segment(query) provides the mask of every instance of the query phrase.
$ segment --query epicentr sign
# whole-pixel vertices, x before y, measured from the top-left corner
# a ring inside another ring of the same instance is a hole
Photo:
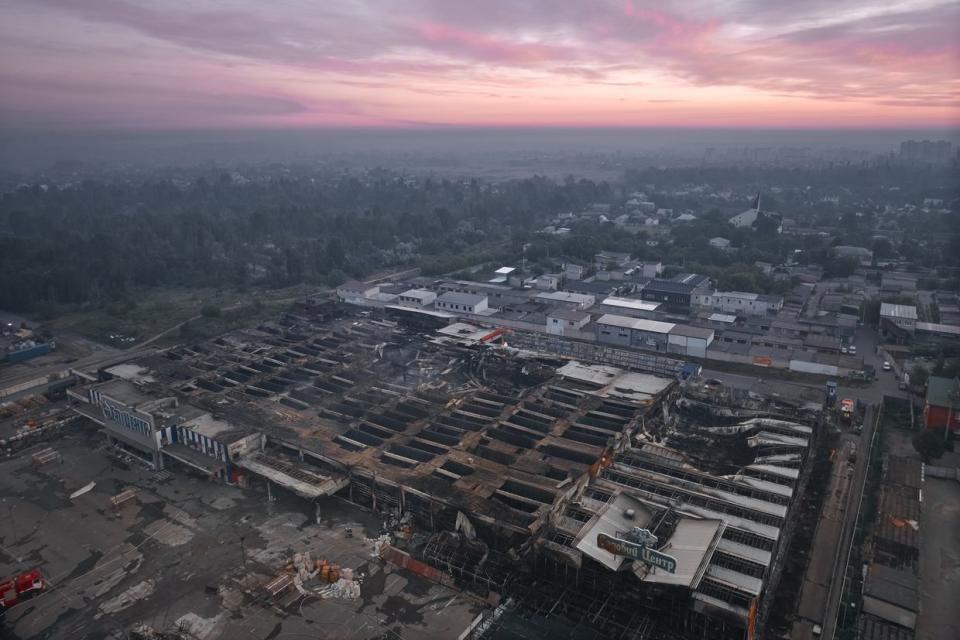
[[[603,533],[597,535],[597,546],[613,554],[627,557],[634,560],[638,560],[669,573],[676,573],[677,560],[673,557],[650,548],[646,546],[650,540],[656,541],[656,537],[651,534],[646,530],[640,530],[648,535],[646,537],[639,533],[635,536],[637,541],[613,537]],[[621,534],[617,535],[632,536],[633,534],[627,533]]]
[[[101,405],[104,415],[114,423],[140,435],[148,438],[152,437],[153,432],[153,428],[150,421],[138,415],[131,410],[116,406],[108,400],[104,400]]]

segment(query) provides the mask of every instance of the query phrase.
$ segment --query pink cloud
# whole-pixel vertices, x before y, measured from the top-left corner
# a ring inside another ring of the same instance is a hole
[[[561,47],[536,43],[518,42],[497,38],[480,32],[445,24],[425,21],[418,26],[417,31],[424,46],[436,50],[489,63],[516,65],[523,65],[562,60],[570,56],[570,52]]]
[[[654,27],[654,39],[660,44],[669,44],[675,42],[679,42],[683,44],[702,42],[717,31],[720,25],[720,20],[711,20],[703,21],[695,19],[688,19],[662,10],[637,7],[632,0],[627,0],[624,5],[624,14],[637,24],[645,24]]]
[[[0,30],[0,82],[13,89],[0,94],[0,110],[28,113],[32,100],[38,113],[57,112],[67,119],[99,118],[115,112],[122,120],[169,118],[157,104],[193,122],[212,120],[220,107],[238,122],[420,122],[422,112],[441,122],[534,122],[551,118],[612,124],[680,116],[701,123],[739,99],[728,117],[761,123],[774,120],[768,104],[790,101],[797,109],[779,111],[775,118],[839,118],[855,109],[865,119],[900,122],[911,117],[959,122],[960,4],[878,7],[869,0],[850,0],[844,6],[857,18],[841,19],[828,0],[788,3],[748,0],[721,4],[704,0],[596,0],[587,4],[565,0],[485,0],[479,3],[448,0],[410,0],[400,16],[381,0],[328,3],[294,0],[280,7],[249,0],[152,3],[146,0],[12,0]],[[101,92],[123,107],[114,109],[96,96]]]

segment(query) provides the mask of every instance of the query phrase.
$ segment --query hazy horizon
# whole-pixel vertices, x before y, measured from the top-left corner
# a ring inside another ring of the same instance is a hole
[[[356,128],[320,128],[144,130],[21,132],[0,130],[0,167],[30,169],[46,168],[61,161],[92,163],[145,165],[214,163],[221,164],[310,161],[341,155],[407,154],[413,156],[425,154],[444,154],[468,157],[486,154],[578,154],[638,154],[660,152],[692,157],[701,155],[709,148],[805,148],[813,150],[846,149],[882,154],[895,150],[906,139],[945,139],[960,143],[960,129],[807,129],[599,127],[583,128],[518,127],[426,128]]]
[[[938,0],[911,0],[894,5],[868,0],[851,0],[841,8],[824,1],[780,4],[754,0],[719,3],[697,0],[568,2],[560,0],[488,0],[482,3],[410,0],[400,12],[383,0],[330,3],[284,0],[274,5],[241,0],[153,3],[142,0],[10,0],[0,32],[0,165],[24,169],[42,167],[63,160],[93,163],[180,164],[309,160],[341,154],[632,153],[656,152],[665,161],[696,155],[711,146],[841,148],[884,154],[910,138],[960,140],[960,4]]]

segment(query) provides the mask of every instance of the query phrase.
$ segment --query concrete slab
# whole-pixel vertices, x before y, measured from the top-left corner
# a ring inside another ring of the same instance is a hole
[[[960,638],[960,610],[957,606],[957,595],[960,591],[960,482],[944,479],[928,478],[923,487],[923,505],[921,510],[920,577],[920,609],[915,636],[917,640],[933,640],[941,638]]]
[[[379,521],[367,512],[333,499],[321,503],[319,524],[310,503],[277,490],[271,503],[262,495],[184,475],[157,474],[110,456],[94,433],[77,432],[57,441],[63,464],[34,468],[27,449],[22,456],[0,462],[0,564],[2,575],[39,566],[52,584],[44,594],[11,609],[5,620],[9,637],[61,640],[83,637],[117,637],[137,622],[166,630],[179,622],[199,639],[299,637],[373,639],[392,629],[404,638],[457,637],[484,606],[474,600],[372,558],[373,545],[364,539],[379,534]],[[296,551],[303,551],[364,573],[360,600],[295,599],[283,613],[254,602],[246,593],[276,576]],[[115,511],[109,507],[109,497],[131,487],[137,490],[136,498]],[[95,477],[97,484],[91,491],[70,501],[69,494]],[[354,528],[355,537],[345,537],[346,527]]]

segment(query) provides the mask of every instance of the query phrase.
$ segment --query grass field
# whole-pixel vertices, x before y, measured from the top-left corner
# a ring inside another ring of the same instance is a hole
[[[252,324],[276,314],[280,308],[286,307],[305,292],[302,287],[265,291],[240,291],[205,289],[173,289],[147,292],[135,297],[136,302],[128,305],[114,304],[98,309],[63,314],[45,324],[54,335],[65,332],[74,333],[100,343],[122,348],[135,346],[164,332],[168,332],[156,341],[160,345],[217,334],[236,327]],[[201,312],[206,306],[221,309],[219,317],[204,317]],[[188,327],[181,332],[178,326],[188,321]]]
[[[881,426],[885,429],[898,429],[908,431],[912,431],[912,426],[909,400],[901,398],[897,398],[886,396],[883,401],[884,406],[881,418]]]

